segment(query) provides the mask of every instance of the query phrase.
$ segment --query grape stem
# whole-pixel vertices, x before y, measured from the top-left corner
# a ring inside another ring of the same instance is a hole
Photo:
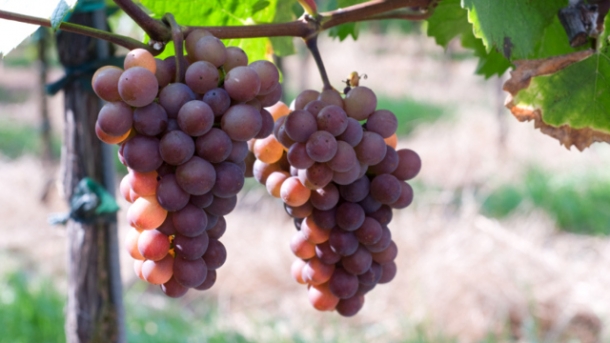
[[[203,28],[209,31],[215,36],[222,39],[239,38],[251,38],[289,36],[307,38],[341,24],[388,18],[399,18],[411,20],[424,20],[430,15],[437,0],[374,0],[333,11],[321,13],[316,17],[317,25],[304,17],[291,22],[270,24],[264,24],[241,26],[219,26],[209,27],[185,26],[180,28],[185,36],[194,29]],[[150,36],[153,43],[166,42],[172,39],[172,28],[162,21],[152,18],[131,0],[113,0],[122,9]],[[162,53],[164,44],[157,44],[147,45],[132,38],[80,25],[62,22],[58,28],[62,30],[105,40],[131,50],[137,48],[143,48],[155,55]],[[5,19],[48,27],[52,26],[50,20],[0,10],[0,19]],[[414,14],[397,14],[396,10],[414,8],[420,9]]]
[[[184,36],[180,26],[177,23],[174,17],[171,13],[166,13],[163,18],[163,21],[168,23],[171,29],[172,33],[172,40],[174,44],[174,50],[176,65],[176,71],[175,78],[176,82],[183,82],[182,77],[183,73],[186,68],[185,62],[186,62],[183,56],[183,46]]]
[[[333,89],[331,85],[322,60],[319,50],[317,42],[318,35],[316,34],[305,39],[306,46],[312,55],[315,61],[321,77],[323,84],[323,90],[328,90]]]

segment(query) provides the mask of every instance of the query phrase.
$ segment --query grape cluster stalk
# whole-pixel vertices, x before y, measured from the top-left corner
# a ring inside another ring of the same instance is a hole
[[[290,107],[280,102],[269,109],[275,121],[273,136],[250,140],[246,176],[252,176],[260,183],[265,185],[269,193],[283,201],[286,212],[293,217],[297,230],[290,242],[291,250],[298,259],[292,264],[291,273],[298,283],[307,285],[309,299],[314,308],[321,311],[336,311],[343,316],[353,316],[363,307],[365,294],[379,284],[389,283],[395,276],[397,269],[395,262],[398,250],[388,227],[393,215],[392,209],[403,209],[413,201],[413,189],[406,181],[416,176],[421,168],[421,161],[417,153],[409,149],[396,149],[397,117],[390,111],[377,108],[377,98],[372,90],[363,86],[347,87],[345,97],[332,88],[324,91],[306,90],[299,94]]]
[[[226,47],[220,40],[204,30],[193,30],[184,40],[187,56],[160,60],[141,48],[133,50],[126,56],[123,69],[112,66],[101,67],[94,75],[92,85],[97,95],[107,103],[100,110],[96,125],[98,139],[110,144],[120,144],[119,158],[129,171],[120,184],[121,195],[131,203],[127,213],[130,228],[126,238],[126,249],[134,259],[134,272],[143,280],[159,286],[170,297],[182,297],[189,289],[206,290],[213,286],[217,277],[216,270],[226,262],[227,252],[220,240],[226,229],[225,217],[236,207],[237,193],[243,188],[249,139],[264,139],[272,133],[274,123],[271,114],[265,109],[279,101],[282,91],[276,66],[270,62],[262,60],[249,63],[246,53],[238,47]]]

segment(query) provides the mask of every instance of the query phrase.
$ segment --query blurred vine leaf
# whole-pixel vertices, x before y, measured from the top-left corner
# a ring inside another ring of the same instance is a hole
[[[511,79],[505,83],[504,89],[512,95],[506,105],[520,121],[534,120],[536,128],[557,139],[568,148],[575,145],[580,151],[596,142],[610,142],[610,99],[607,95],[610,91],[610,48],[608,44],[610,33],[610,17],[606,16],[604,24],[605,30],[600,34],[596,51],[585,50],[555,57],[533,60],[516,61],[517,68],[511,74]]]
[[[196,1],[140,0],[142,4],[151,12],[155,18],[160,18],[166,13],[172,13],[180,25],[197,26],[212,26],[249,25],[289,21],[294,19],[291,9],[296,0],[219,0],[202,2]],[[277,37],[272,40],[268,38],[242,39],[229,39],[224,41],[227,46],[237,46],[243,49],[248,55],[250,61],[265,59],[271,59],[271,52],[281,56],[293,53],[294,49],[291,37]],[[168,46],[160,58],[173,55],[173,49]]]
[[[442,0],[435,9],[433,14],[428,20],[428,26],[427,35],[434,38],[437,44],[446,48],[453,39],[459,36],[461,37],[461,43],[463,47],[473,50],[474,54],[479,60],[476,73],[484,76],[488,78],[494,75],[502,75],[512,64],[500,53],[494,48],[487,50],[484,45],[481,39],[474,36],[472,24],[468,22],[468,12],[460,4],[460,0]]]
[[[30,0],[26,1],[20,0],[0,0],[0,10],[42,18],[50,19],[53,28],[56,30],[63,19],[76,4],[77,0]],[[4,33],[0,41],[0,57],[6,55],[23,41],[36,31],[40,27],[37,25],[27,24],[8,20],[0,19],[0,32]]]
[[[357,23],[347,23],[345,24],[339,25],[328,30],[329,37],[338,38],[341,42],[345,39],[350,36],[356,41],[358,37],[358,27]],[[330,3],[332,9],[336,9],[348,7],[354,5],[361,3],[366,2],[366,0],[337,0]]]

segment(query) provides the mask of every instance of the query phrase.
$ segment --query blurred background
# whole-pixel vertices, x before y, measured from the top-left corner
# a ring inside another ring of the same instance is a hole
[[[169,299],[157,288],[140,281],[134,274],[131,258],[122,249],[120,253],[129,342],[610,342],[606,323],[610,317],[610,194],[610,146],[597,143],[584,152],[566,150],[558,142],[534,129],[531,123],[518,123],[504,107],[503,78],[484,79],[473,74],[478,61],[455,45],[445,51],[425,36],[425,27],[417,23],[390,21],[363,25],[357,41],[320,37],[320,49],[331,81],[338,90],[352,70],[368,76],[360,83],[376,91],[380,108],[392,110],[399,119],[399,148],[413,149],[422,157],[422,171],[412,182],[416,198],[409,208],[396,212],[389,226],[399,249],[397,275],[393,281],[367,294],[364,308],[353,318],[342,318],[336,313],[319,313],[309,305],[306,289],[289,276],[293,258],[288,243],[295,229],[280,200],[270,197],[263,186],[250,179],[241,193],[236,210],[227,217],[228,230],[222,240],[228,251],[227,263],[219,270],[217,284],[207,292],[191,291],[181,299]],[[64,75],[58,63],[52,36],[39,33],[0,61],[0,257],[0,327],[4,327],[0,342],[64,342],[67,243],[64,228],[47,224],[48,215],[68,210],[58,186],[63,118],[63,95],[43,96],[41,90],[39,48],[46,43],[48,83]],[[305,88],[320,90],[322,86],[315,64],[300,41],[295,41],[299,53],[281,60],[287,102]],[[128,203],[120,198],[119,235],[121,241],[127,228],[125,215]],[[132,29],[123,18],[113,19],[114,31],[123,33]],[[126,171],[117,159],[117,184]]]

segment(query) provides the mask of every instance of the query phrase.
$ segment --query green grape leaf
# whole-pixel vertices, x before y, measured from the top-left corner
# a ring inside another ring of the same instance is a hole
[[[329,31],[329,36],[335,38],[339,38],[340,42],[350,36],[356,41],[358,37],[358,25],[355,23],[347,23],[331,28]],[[337,8],[343,8],[358,4],[367,1],[365,0],[337,0]]]
[[[610,32],[610,16],[607,16],[604,23],[605,31],[600,34],[596,51],[585,50],[551,58],[532,60],[516,61],[517,68],[511,74],[511,79],[505,83],[504,89],[510,93],[507,106],[519,121],[534,120],[536,128],[557,139],[568,148],[575,145],[580,151],[596,142],[610,142],[610,99],[607,95],[610,91],[610,50],[608,39]]]
[[[550,25],[560,9],[568,5],[568,0],[514,0],[508,1],[486,0],[463,0],[463,7],[468,10],[468,19],[474,26],[474,33],[477,38],[481,38],[488,52],[495,48],[502,52],[505,57],[511,60],[529,58],[535,51],[544,34],[546,27]]]
[[[276,22],[277,18],[285,18],[278,13],[278,9],[284,11],[283,2],[289,2],[291,7],[294,1],[276,0],[213,0],[204,2],[191,0],[175,1],[153,0],[141,0],[142,4],[150,10],[155,18],[160,18],[166,13],[172,13],[179,25],[198,26],[212,26],[249,25]],[[235,39],[225,40],[225,44],[242,48],[248,55],[250,61],[261,59],[270,59],[273,48],[269,38],[257,38],[255,39]],[[286,55],[292,46],[284,40],[277,40],[277,45]],[[165,53],[161,57],[174,54],[168,46]]]
[[[62,20],[65,16],[75,5],[78,0],[31,0],[27,1],[19,0],[0,0],[0,8],[5,11],[37,17],[50,19],[54,29],[57,29]],[[0,41],[0,57],[7,54],[38,29],[38,25],[27,24],[8,20],[0,19],[0,32],[5,33]]]
[[[297,2],[297,0],[282,0],[278,1],[273,22],[276,23],[283,23],[292,21],[296,19],[296,17],[292,9]],[[292,37],[271,37],[270,39],[273,49],[274,53],[278,56],[286,56],[294,54],[295,50],[293,41]]]
[[[428,20],[428,24],[427,35],[434,38],[437,44],[446,48],[451,40],[461,35],[461,42],[463,47],[474,50],[474,54],[479,60],[476,73],[484,76],[488,78],[494,75],[502,75],[511,65],[507,59],[495,49],[487,51],[481,39],[477,38],[473,33],[473,27],[468,21],[468,12],[460,6],[460,0],[442,0],[435,9],[433,14]]]

